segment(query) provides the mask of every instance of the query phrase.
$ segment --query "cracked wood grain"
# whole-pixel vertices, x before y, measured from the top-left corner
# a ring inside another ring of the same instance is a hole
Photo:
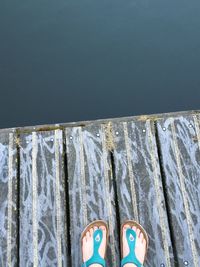
[[[18,262],[17,243],[17,235],[18,237],[17,229],[18,227],[17,200],[17,151],[15,141],[16,136],[15,133],[1,133],[0,136],[0,266],[5,267],[13,267],[17,266]]]
[[[153,124],[148,120],[144,122],[129,122],[113,123],[113,133],[115,145],[115,149],[113,152],[115,164],[115,168],[117,183],[117,188],[118,200],[120,211],[120,221],[122,222],[127,219],[133,219],[139,221],[144,227],[149,235],[150,241],[149,251],[148,252],[146,266],[159,266],[163,264],[166,266],[174,266],[173,258],[173,254],[169,231],[162,185],[160,169],[156,146],[156,142]]]
[[[170,221],[173,233],[179,266],[182,266],[186,261],[189,266],[199,267],[200,263],[200,203],[199,199],[200,191],[200,167],[199,126],[199,115],[190,116],[188,115],[175,118],[162,119],[157,125],[159,139],[162,156],[163,166],[166,182],[166,192],[169,203]]]
[[[21,135],[20,158],[20,188],[21,192],[20,201],[20,266],[32,266],[37,267],[41,266],[56,267],[67,266],[67,258],[66,254],[67,248],[66,232],[65,183],[63,172],[63,142],[61,129],[55,131],[26,134]]]
[[[66,147],[68,163],[69,194],[70,208],[71,242],[72,266],[76,267],[80,266],[82,260],[80,239],[81,233],[86,225],[96,219],[102,219],[108,221],[110,232],[109,243],[107,255],[107,260],[108,266],[119,266],[118,236],[116,234],[116,216],[114,198],[114,194],[111,173],[111,166],[109,154],[106,147],[105,136],[105,130],[103,125],[93,125],[85,127],[75,127],[66,129]]]

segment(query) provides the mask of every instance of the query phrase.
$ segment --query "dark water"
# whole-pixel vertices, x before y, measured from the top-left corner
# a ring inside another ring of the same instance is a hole
[[[200,0],[194,0],[64,0],[11,0],[0,0],[0,7],[0,123],[0,128],[6,127],[96,119],[183,110],[200,109]]]

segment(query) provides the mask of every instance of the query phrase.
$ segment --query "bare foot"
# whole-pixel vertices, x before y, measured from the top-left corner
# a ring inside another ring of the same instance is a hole
[[[138,260],[143,264],[146,251],[146,241],[143,234],[140,230],[140,229],[135,226],[131,226],[127,224],[125,224],[123,228],[123,235],[122,239],[123,245],[123,257],[126,257],[129,253],[130,250],[129,249],[128,243],[126,239],[126,231],[128,228],[132,228],[135,232],[136,230],[136,241],[135,250],[135,254]],[[124,267],[138,267],[134,264],[125,264]]]
[[[103,236],[100,247],[99,248],[99,253],[102,258],[106,257],[105,256],[106,246],[106,237],[107,231],[105,226],[98,226],[100,227],[94,226],[95,227],[91,227],[86,233],[84,237],[83,236],[82,247],[83,262],[85,262],[90,259],[93,254],[93,235],[94,231],[98,229],[102,229],[103,231]],[[102,267],[101,265],[97,264],[93,264],[89,266],[92,267]]]

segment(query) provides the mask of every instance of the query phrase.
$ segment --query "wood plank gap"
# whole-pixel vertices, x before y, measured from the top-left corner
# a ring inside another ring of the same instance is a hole
[[[60,130],[55,130],[55,156],[56,174],[56,215],[57,227],[56,231],[57,231],[56,237],[57,241],[57,251],[58,267],[62,267],[62,256],[61,239],[61,228],[60,230],[61,224],[61,212],[60,193],[60,175],[59,156],[59,147],[60,141],[59,143],[60,137]]]
[[[109,216],[108,216],[110,232],[111,244],[111,249],[113,257],[112,260],[112,266],[115,266],[117,259],[115,248],[114,232],[113,225],[114,225],[113,220],[113,216],[112,212],[110,195],[109,190],[109,184],[108,169],[107,152],[108,154],[106,143],[106,132],[105,125],[101,125],[102,135],[102,154],[103,158],[104,174],[105,192],[106,197],[105,200]]]
[[[193,117],[194,122],[195,130],[197,137],[199,149],[200,149],[200,127],[199,118],[198,120],[197,116],[198,115],[194,116]]]
[[[110,156],[111,166],[112,176],[112,180],[114,192],[115,209],[116,214],[116,218],[117,222],[116,221],[117,229],[117,233],[120,238],[120,231],[121,227],[120,214],[119,203],[117,189],[117,187],[116,172],[114,156],[112,151],[109,152]],[[119,237],[118,250],[121,254],[121,246],[120,242],[121,240]],[[120,255],[120,259],[122,256],[123,255]]]
[[[69,192],[69,183],[68,166],[67,157],[66,134],[64,130],[62,131],[63,139],[63,155],[64,171],[65,187],[65,191],[66,211],[65,209],[66,215],[66,228],[67,252],[67,262],[68,266],[72,266],[71,249],[71,239],[70,232],[71,228],[70,217],[70,211]]]

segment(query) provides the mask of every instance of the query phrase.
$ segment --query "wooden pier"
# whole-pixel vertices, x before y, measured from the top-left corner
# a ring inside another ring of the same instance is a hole
[[[0,267],[81,267],[81,257],[80,236],[83,229],[90,221],[97,219],[103,219],[108,222],[110,232],[107,256],[107,266],[114,267],[120,266],[119,231],[120,224],[126,219],[134,219],[139,221],[148,232],[150,240],[147,260],[144,266],[153,267],[187,266],[200,267],[200,111],[189,111],[191,112],[174,113],[145,116],[114,118],[109,119],[30,127],[4,129],[0,130]]]

